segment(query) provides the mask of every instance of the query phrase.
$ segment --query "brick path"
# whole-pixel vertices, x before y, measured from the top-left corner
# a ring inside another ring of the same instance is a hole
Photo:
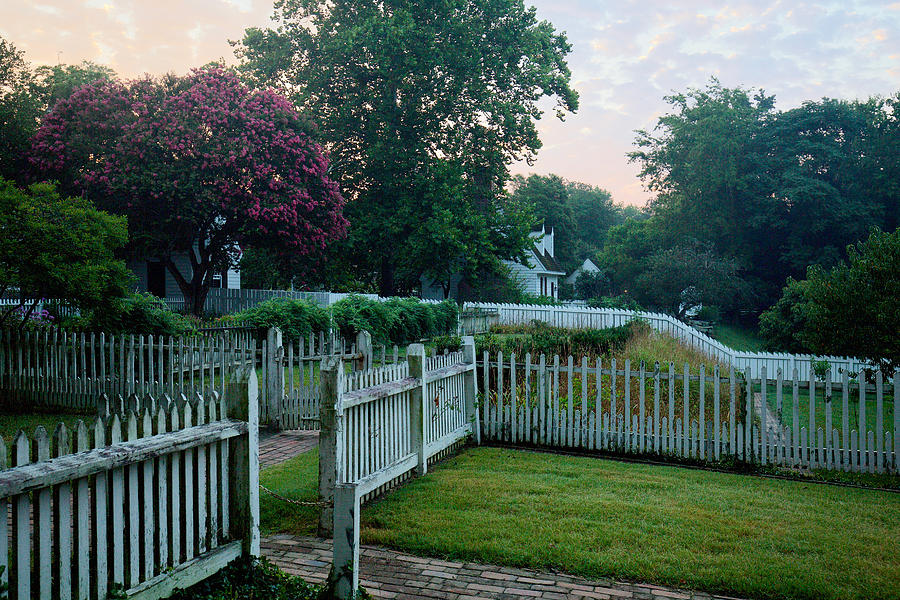
[[[451,600],[520,600],[531,598],[539,600],[602,599],[669,600],[675,599],[720,600],[729,597],[666,588],[652,585],[605,581],[592,581],[570,576],[470,563],[465,563],[418,557],[377,547],[362,546],[360,584],[376,598],[396,599]],[[324,582],[331,564],[331,540],[285,535],[275,535],[262,540],[262,553],[281,569],[316,584]]]
[[[285,461],[318,446],[318,431],[294,430],[296,431],[283,431],[275,433],[267,431],[260,431],[259,448],[259,458],[261,468],[265,468]]]

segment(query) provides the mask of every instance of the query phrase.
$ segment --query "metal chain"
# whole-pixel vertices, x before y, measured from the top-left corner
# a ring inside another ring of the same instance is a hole
[[[279,494],[260,484],[259,488],[270,495],[285,502],[295,505],[304,506],[329,507],[333,505],[333,502],[307,501],[302,501],[289,498]]]

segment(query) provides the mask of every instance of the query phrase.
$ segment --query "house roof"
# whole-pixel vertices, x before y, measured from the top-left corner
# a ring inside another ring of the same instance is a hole
[[[547,272],[565,275],[565,271],[555,258],[545,251],[540,253],[535,249],[534,254],[537,258],[540,264]]]

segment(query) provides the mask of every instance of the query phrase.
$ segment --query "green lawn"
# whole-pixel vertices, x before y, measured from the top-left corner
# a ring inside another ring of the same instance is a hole
[[[51,435],[60,421],[70,428],[77,425],[78,420],[84,420],[86,425],[92,424],[95,417],[91,415],[85,415],[69,413],[41,413],[19,414],[0,414],[0,436],[8,448],[19,429],[24,430],[31,439],[37,426],[42,425]]]
[[[588,577],[610,577],[729,593],[743,597],[831,599],[900,598],[900,495],[877,491],[587,458],[489,448],[470,449],[433,469],[429,475],[409,483],[363,511],[363,540],[419,554],[567,572]],[[316,487],[316,456],[315,451],[263,472],[263,484],[294,498],[314,499]],[[263,494],[261,499],[264,531],[314,532],[315,510],[295,507]]]
[[[762,351],[763,345],[763,341],[756,330],[723,323],[715,326],[713,332],[713,337],[723,344],[735,350],[753,352],[757,352]]]
[[[792,387],[789,383],[782,386],[782,424],[792,428],[793,418],[793,394]],[[815,417],[816,427],[825,430],[826,420],[826,409],[824,383],[817,382],[816,390]],[[842,432],[843,407],[843,396],[841,390],[835,390],[832,395],[831,407],[832,415],[832,428]],[[885,431],[893,431],[893,389],[888,385],[882,403],[883,427]],[[809,402],[810,392],[808,387],[798,389],[799,426],[809,428]],[[848,397],[848,425],[851,430],[859,428],[859,393],[852,390]],[[866,430],[876,431],[877,422],[876,397],[874,391],[866,394]],[[766,389],[767,407],[771,415],[777,414],[777,386],[775,382],[769,382]]]

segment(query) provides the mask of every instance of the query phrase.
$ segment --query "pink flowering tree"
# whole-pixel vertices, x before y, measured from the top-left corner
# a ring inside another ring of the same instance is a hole
[[[137,257],[162,260],[184,294],[187,305],[196,314],[201,312],[214,274],[235,263],[241,247],[253,246],[313,259],[331,242],[345,235],[347,223],[342,214],[344,203],[336,183],[327,176],[328,162],[320,146],[309,138],[300,115],[286,98],[271,90],[250,90],[228,71],[209,67],[182,77],[171,76],[127,82],[99,82],[85,86],[54,107],[34,137],[32,162],[44,178],[58,180],[65,191],[84,194],[108,211],[127,216],[131,249]],[[176,255],[189,256],[191,272],[181,273],[175,261]]]

